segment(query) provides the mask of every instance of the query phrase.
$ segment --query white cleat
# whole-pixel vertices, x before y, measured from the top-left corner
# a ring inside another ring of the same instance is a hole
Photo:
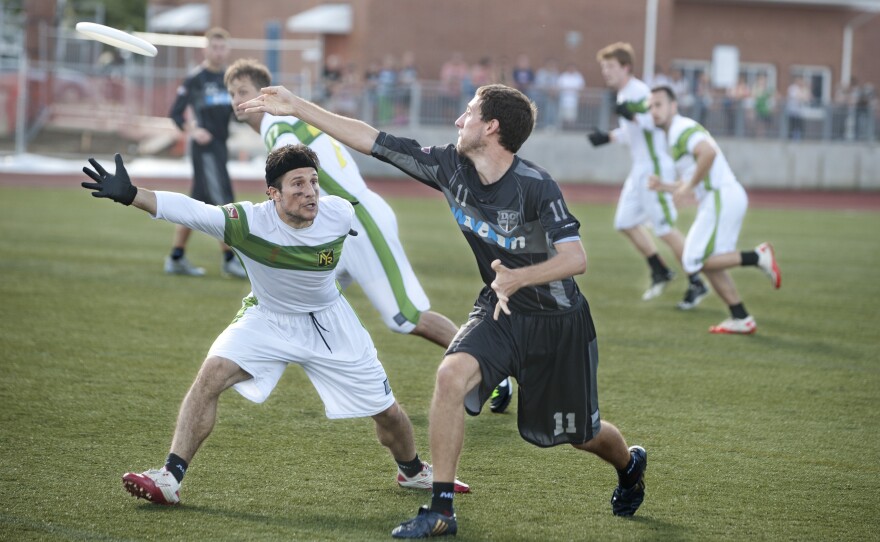
[[[151,469],[142,473],[126,473],[122,478],[124,487],[132,496],[145,499],[156,504],[167,505],[175,505],[180,502],[179,491],[181,485],[173,475],[164,468],[158,470]]]
[[[175,260],[168,256],[165,261],[164,270],[166,274],[170,274],[192,276],[205,276],[205,269],[200,267],[195,267],[189,262],[185,256],[177,260]]]
[[[642,298],[643,301],[649,301],[661,295],[665,290],[667,286],[675,276],[674,272],[668,271],[667,273],[658,275],[652,275],[652,285],[643,293]]]
[[[781,273],[776,261],[774,249],[770,243],[766,242],[757,246],[755,249],[759,257],[758,266],[770,279],[775,289],[781,288]]]
[[[752,334],[756,332],[757,328],[754,318],[751,315],[743,319],[729,318],[717,325],[709,327],[709,333],[718,334]]]
[[[433,473],[431,465],[423,461],[422,464],[423,468],[420,472],[411,478],[406,476],[402,471],[398,470],[397,483],[402,487],[416,489],[432,490],[433,480]],[[454,482],[454,489],[455,493],[467,493],[471,490],[468,485],[457,479]]]
[[[225,277],[230,277],[243,279],[247,279],[247,274],[239,259],[237,257],[233,257],[230,261],[223,260],[221,267],[221,275]]]

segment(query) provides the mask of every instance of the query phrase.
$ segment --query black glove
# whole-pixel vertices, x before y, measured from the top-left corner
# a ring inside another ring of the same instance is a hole
[[[630,110],[627,102],[623,102],[616,105],[615,111],[617,115],[631,121],[634,117],[634,112]]]
[[[111,176],[94,158],[89,158],[89,163],[94,167],[94,171],[87,167],[83,167],[83,172],[96,182],[82,182],[81,186],[86,189],[93,190],[92,195],[99,198],[109,198],[116,202],[126,205],[131,205],[138,191],[137,187],[132,185],[128,174],[124,166],[121,154],[115,154],[116,174]]]
[[[601,131],[597,129],[595,129],[587,136],[589,140],[594,147],[603,145],[609,143],[611,140],[609,134],[606,132]]]

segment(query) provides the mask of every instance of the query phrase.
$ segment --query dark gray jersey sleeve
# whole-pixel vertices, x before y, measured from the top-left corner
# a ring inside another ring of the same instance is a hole
[[[420,182],[438,190],[448,186],[449,179],[457,169],[459,162],[458,154],[452,144],[441,147],[422,147],[416,140],[394,136],[381,131],[372,149],[372,155],[377,158],[396,167]]]
[[[574,238],[579,238],[579,231],[580,223],[571,213],[567,207],[560,189],[557,183],[551,179],[539,185],[539,219],[550,241],[554,243],[560,240]]]

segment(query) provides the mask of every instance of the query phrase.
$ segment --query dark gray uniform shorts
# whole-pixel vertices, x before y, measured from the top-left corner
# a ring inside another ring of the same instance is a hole
[[[519,385],[518,400],[518,428],[523,439],[538,446],[546,447],[562,444],[580,444],[593,438],[599,432],[600,422],[596,380],[598,357],[596,335],[587,300],[582,296],[573,308],[547,314],[501,314],[498,321],[493,320],[495,297],[483,291],[469,316],[469,320],[459,331],[446,353],[466,353],[475,357],[480,366],[482,381],[465,397],[465,408],[469,415],[477,415],[498,384],[509,375],[515,377]]]

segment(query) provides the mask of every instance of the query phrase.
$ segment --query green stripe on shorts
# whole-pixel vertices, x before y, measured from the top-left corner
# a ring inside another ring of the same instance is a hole
[[[714,253],[717,234],[720,220],[721,208],[721,198],[719,190],[711,190],[715,200],[716,216],[712,234],[703,256],[702,261],[704,262]]]

